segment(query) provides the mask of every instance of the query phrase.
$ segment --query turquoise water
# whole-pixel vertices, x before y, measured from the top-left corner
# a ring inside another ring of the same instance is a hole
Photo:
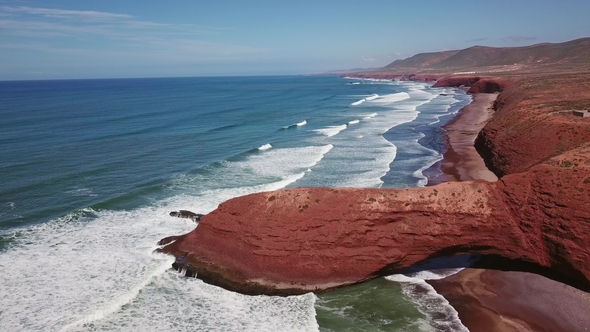
[[[434,89],[423,83],[344,79],[336,77],[286,76],[39,81],[0,82],[0,265],[1,273],[0,330],[59,331],[254,330],[258,331],[371,330],[438,330],[454,317],[439,314],[445,303],[425,307],[420,301],[431,297],[426,290],[414,291],[419,281],[401,283],[383,279],[317,296],[310,294],[290,298],[245,296],[207,285],[196,279],[183,278],[170,268],[172,258],[152,253],[161,237],[188,232],[196,226],[190,221],[169,217],[168,211],[186,209],[205,214],[227,199],[249,193],[299,186],[406,187],[425,185],[426,179],[421,172],[441,158],[440,126],[471,98],[452,89]]]

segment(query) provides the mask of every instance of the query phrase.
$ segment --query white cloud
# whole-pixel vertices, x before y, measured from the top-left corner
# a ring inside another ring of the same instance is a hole
[[[94,11],[88,11],[70,10],[46,8],[39,8],[22,6],[18,7],[10,6],[1,6],[0,10],[6,13],[14,13],[21,14],[38,15],[46,17],[59,18],[64,18],[89,20],[101,20],[124,19],[132,19],[131,15]]]
[[[530,41],[538,39],[535,37],[531,37],[515,35],[513,35],[506,38],[506,39],[513,42],[514,42]]]
[[[224,27],[212,27],[189,24],[172,24],[140,20],[131,15],[107,12],[28,7],[0,6],[0,55],[2,49],[36,50],[43,52],[56,54],[87,55],[111,54],[123,57],[126,55],[148,59],[155,55],[159,58],[181,59],[192,60],[201,58],[237,56],[241,54],[260,53],[267,50],[246,45],[219,42],[217,36],[232,30]]]

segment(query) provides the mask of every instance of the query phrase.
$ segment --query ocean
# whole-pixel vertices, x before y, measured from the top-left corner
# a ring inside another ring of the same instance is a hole
[[[170,267],[175,258],[154,253],[159,239],[192,231],[196,225],[190,220],[170,217],[168,212],[183,209],[205,214],[227,199],[251,193],[290,187],[317,186],[361,187],[411,187],[427,185],[427,178],[421,173],[442,159],[444,148],[441,126],[472,99],[462,91],[448,88],[433,88],[427,83],[342,78],[334,76],[271,76],[27,81],[0,81],[0,331],[450,331],[465,330],[452,306],[422,280],[441,277],[444,272],[424,271],[411,275],[396,275],[326,293],[286,297],[244,296],[181,275]]]

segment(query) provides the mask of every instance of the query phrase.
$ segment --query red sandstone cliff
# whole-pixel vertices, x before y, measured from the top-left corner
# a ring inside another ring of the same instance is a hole
[[[451,76],[453,75],[440,78],[432,87],[458,87],[462,86],[469,87],[468,93],[490,93],[501,92],[512,83],[512,79],[507,78],[489,77],[484,77],[464,75]]]
[[[475,143],[476,147],[486,162],[487,166],[499,176],[522,171],[547,159],[556,156],[590,141],[590,120],[576,117],[572,115],[571,109],[590,109],[590,75],[576,74],[562,75],[545,75],[541,77],[531,77],[519,80],[505,89],[498,97],[495,104],[496,112],[493,119],[484,127]]]
[[[465,252],[479,252],[546,267],[571,280],[590,287],[590,128],[590,119],[575,118],[564,110],[590,106],[590,75],[573,75],[569,77],[548,77],[524,80],[477,78],[468,84],[484,91],[491,89],[503,90],[496,103],[497,114],[482,130],[476,144],[489,167],[502,178],[496,184],[482,181],[441,184],[435,187],[404,189],[352,189],[302,188],[250,195],[229,200],[201,219],[197,228],[162,249],[177,257],[176,268],[182,268],[208,282],[248,294],[292,294],[327,289],[391,273],[428,258]],[[573,94],[561,80],[575,82],[577,90]],[[444,83],[451,86],[466,78]]]
[[[350,189],[302,188],[255,194],[227,201],[202,219],[195,231],[183,236],[164,248],[165,252],[183,258],[176,263],[205,281],[247,294],[293,294],[326,289],[392,273],[430,257],[467,252],[476,252],[529,262],[550,268],[570,278],[586,283],[590,282],[590,252],[587,247],[590,233],[590,179],[590,145],[572,151],[532,168],[528,172],[509,175],[494,184],[483,181],[440,184],[434,187],[406,189]]]

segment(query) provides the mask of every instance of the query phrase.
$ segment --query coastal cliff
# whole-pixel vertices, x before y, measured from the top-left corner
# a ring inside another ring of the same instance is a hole
[[[590,109],[590,74],[562,74],[527,77],[515,82],[498,96],[494,106],[496,110],[494,117],[482,130],[475,142],[475,147],[483,157],[489,169],[499,176],[526,170],[531,166],[584,144],[590,140],[590,120],[574,116],[572,109]]]
[[[392,79],[437,80],[435,86],[466,87],[470,93],[501,92],[493,105],[496,114],[482,129],[474,144],[489,169],[501,179],[497,182],[473,181],[446,183],[424,188],[397,189],[304,188],[282,190],[239,197],[220,204],[217,209],[202,217],[197,228],[188,234],[167,239],[161,251],[176,256],[175,268],[210,283],[245,294],[289,295],[330,289],[394,273],[427,259],[463,253],[478,253],[551,272],[562,281],[583,289],[590,289],[590,129],[590,118],[575,117],[570,110],[590,108],[590,73],[551,73],[492,76],[424,74],[360,73],[353,76]]]

